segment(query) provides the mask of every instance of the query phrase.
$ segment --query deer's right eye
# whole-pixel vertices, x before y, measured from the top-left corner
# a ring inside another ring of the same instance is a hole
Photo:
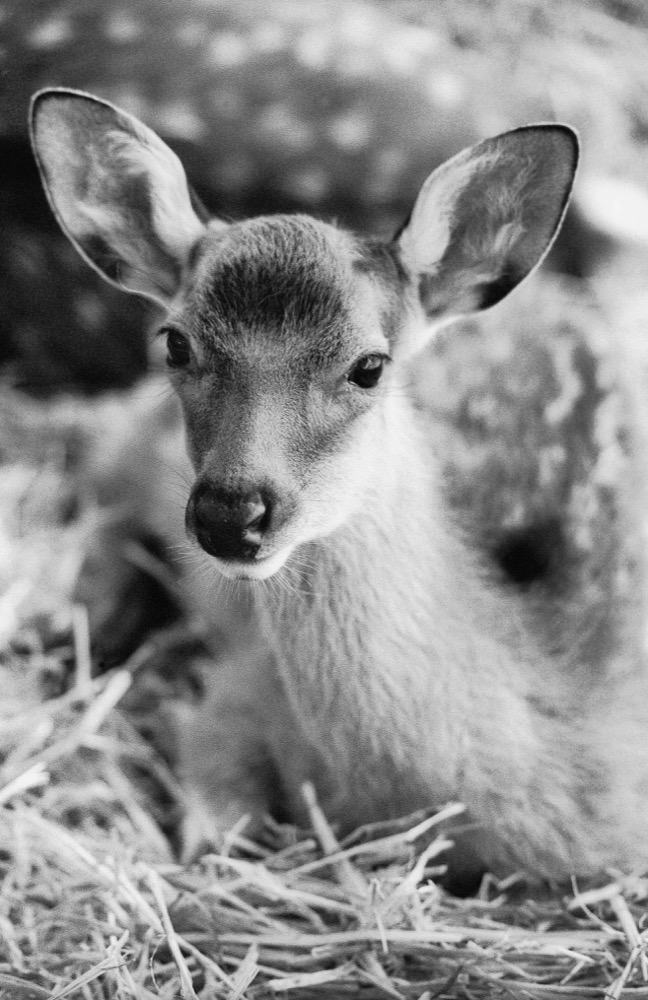
[[[171,368],[181,368],[187,366],[191,359],[191,348],[187,337],[180,332],[174,329],[169,329],[166,331],[167,343],[167,365]]]

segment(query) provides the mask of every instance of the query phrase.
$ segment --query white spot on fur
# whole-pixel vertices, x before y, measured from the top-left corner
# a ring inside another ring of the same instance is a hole
[[[233,33],[222,33],[214,38],[209,45],[209,55],[217,66],[224,68],[240,65],[248,59],[251,49],[247,42],[241,37]]]
[[[577,189],[577,200],[591,223],[614,238],[648,246],[648,193],[637,185],[623,179],[603,176],[589,177],[585,176],[580,182]]]
[[[53,18],[38,25],[27,35],[28,48],[46,50],[53,49],[70,41],[74,36],[72,21],[66,17],[59,18]]]
[[[153,110],[150,103],[139,89],[136,82],[129,81],[127,84],[117,85],[106,89],[104,96],[118,106],[139,119],[151,119]]]
[[[323,70],[331,63],[331,40],[319,27],[308,31],[295,42],[295,54],[298,61],[304,66],[313,70]]]
[[[159,110],[159,126],[167,135],[190,141],[199,141],[205,136],[207,129],[205,122],[187,101],[178,101],[164,104]]]
[[[367,146],[371,139],[372,130],[370,121],[365,113],[360,110],[352,110],[346,114],[337,117],[329,124],[328,131],[336,145],[345,151],[351,153],[358,152]]]
[[[119,43],[127,43],[141,38],[144,34],[144,24],[133,17],[124,10],[113,12],[107,18],[104,29],[106,37],[112,41]]]
[[[372,40],[377,32],[374,12],[359,8],[348,10],[344,15],[340,24],[340,32],[344,38],[352,44],[366,44]]]
[[[77,294],[74,300],[74,311],[84,328],[97,330],[106,320],[106,306],[103,298],[95,293],[87,292]]]
[[[392,46],[407,50],[421,58],[426,57],[438,52],[441,47],[441,37],[429,28],[423,28],[413,25],[402,24],[397,27]]]
[[[281,24],[271,21],[264,21],[255,28],[251,40],[251,44],[255,51],[268,53],[277,52],[284,48],[287,44],[287,36]]]
[[[446,109],[452,109],[457,107],[465,101],[467,95],[465,83],[457,73],[446,71],[435,71],[430,74],[426,83],[426,89],[430,97],[436,106]]]

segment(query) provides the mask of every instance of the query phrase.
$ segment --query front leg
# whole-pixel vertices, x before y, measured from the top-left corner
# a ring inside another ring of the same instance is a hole
[[[174,701],[166,706],[165,718],[173,748],[174,767],[182,789],[185,809],[181,825],[181,857],[186,861],[196,858],[207,849],[220,847],[225,835],[247,816],[244,833],[252,837],[257,834],[266,813],[281,813],[283,793],[270,745],[273,723],[279,717],[286,717],[286,704],[271,654],[261,649],[245,649],[237,652],[226,650],[213,659],[202,658],[200,666],[202,694],[191,701]]]

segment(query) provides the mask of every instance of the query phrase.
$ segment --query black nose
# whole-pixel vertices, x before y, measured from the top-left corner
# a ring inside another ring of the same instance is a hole
[[[208,482],[196,485],[187,509],[187,522],[202,547],[210,554],[226,560],[252,560],[259,550],[264,533],[270,527],[272,504],[268,493],[257,490],[239,492],[222,489]]]

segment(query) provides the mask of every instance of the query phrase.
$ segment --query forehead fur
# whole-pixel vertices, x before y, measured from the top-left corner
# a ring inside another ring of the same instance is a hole
[[[354,241],[348,234],[305,216],[271,216],[252,219],[208,234],[203,246],[198,271],[198,287],[201,299],[220,326],[226,329],[257,329],[277,333],[289,327],[322,327],[337,326],[348,323],[352,262],[355,256]]]
[[[261,216],[229,226],[212,224],[198,249],[192,300],[198,307],[202,328],[208,336],[217,330],[220,341],[229,339],[233,348],[246,335],[267,337],[286,342],[300,332],[307,336],[310,347],[314,348],[313,334],[317,335],[319,349],[327,354],[335,354],[356,338],[354,332],[362,337],[370,331],[379,335],[383,328],[384,300],[388,298],[381,267],[370,266],[373,250],[351,234],[308,216],[294,215]]]

